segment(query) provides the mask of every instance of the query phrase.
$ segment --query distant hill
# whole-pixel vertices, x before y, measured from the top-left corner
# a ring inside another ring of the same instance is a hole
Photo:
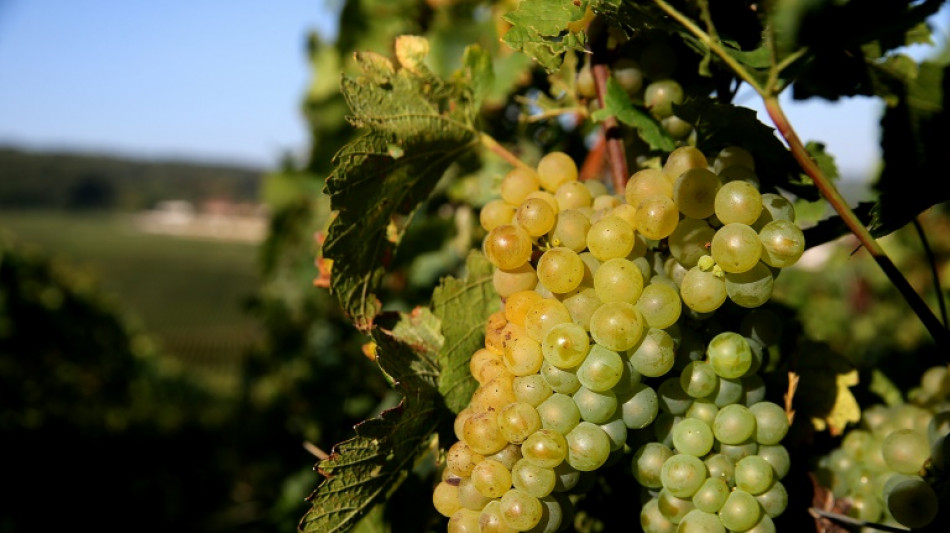
[[[129,211],[151,208],[161,201],[172,199],[187,200],[198,206],[209,200],[227,200],[233,202],[256,202],[264,171],[243,167],[170,160],[162,161],[77,153],[28,151],[10,147],[0,147],[0,208],[107,209]]]

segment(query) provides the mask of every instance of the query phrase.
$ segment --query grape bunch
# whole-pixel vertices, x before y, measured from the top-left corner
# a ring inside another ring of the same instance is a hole
[[[933,488],[946,484],[948,468],[947,454],[950,450],[950,375],[945,365],[929,368],[922,376],[920,386],[911,392],[909,403],[891,406],[877,404],[864,410],[862,426],[846,432],[839,447],[819,460],[817,473],[822,484],[832,489],[835,497],[844,501],[849,515],[860,520],[914,528],[921,528],[933,522],[948,494],[939,492]]]
[[[743,334],[703,325],[728,297],[741,308],[757,308],[768,300],[776,273],[799,258],[805,245],[788,200],[759,193],[751,155],[737,146],[721,151],[711,168],[701,151],[686,146],[672,152],[662,169],[641,170],[632,176],[622,194],[613,195],[599,182],[579,182],[576,163],[562,152],[547,153],[534,168],[516,167],[501,180],[500,198],[487,203],[480,212],[484,253],[494,267],[493,285],[505,304],[486,323],[484,347],[471,356],[470,372],[480,385],[454,422],[457,440],[447,451],[442,479],[432,494],[436,509],[448,519],[449,532],[533,531],[554,533],[570,526],[576,503],[595,470],[619,460],[635,438],[652,437],[633,454],[633,475],[651,496],[640,517],[645,531],[750,529],[767,532],[788,501],[780,479],[788,472],[789,457],[780,442],[789,428],[784,408],[765,400],[764,381],[757,375],[766,355],[768,342],[752,332],[765,310],[750,311]]]

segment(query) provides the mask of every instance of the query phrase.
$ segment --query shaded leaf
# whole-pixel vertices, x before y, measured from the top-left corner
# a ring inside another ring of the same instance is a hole
[[[831,207],[823,197],[813,201],[802,199],[797,199],[794,204],[797,223],[807,225],[821,220]],[[825,145],[819,142],[809,141],[805,147],[811,157],[825,176],[833,182],[839,179],[840,175],[832,155],[825,150]],[[810,178],[806,175],[801,177],[803,181],[810,182]]]
[[[438,397],[433,387],[423,385],[430,380],[407,371],[412,365],[404,365],[419,358],[413,350],[377,329],[374,338],[378,345],[380,365],[395,377],[404,399],[398,406],[383,412],[380,417],[357,424],[355,437],[334,446],[330,457],[318,464],[316,469],[326,478],[308,499],[311,507],[298,526],[300,531],[316,533],[334,533],[348,531],[383,498],[387,498],[404,480],[419,454],[424,452],[439,422]]]
[[[583,19],[587,8],[587,1],[569,2],[561,0],[523,0],[515,10],[505,15],[504,19],[513,25],[503,37],[503,41],[513,48],[523,52],[534,59],[549,72],[557,71],[563,60],[564,53],[568,50],[584,51],[586,36],[583,31],[573,32],[568,29],[569,24]]]
[[[359,53],[356,58],[362,74],[356,78],[345,77],[342,83],[343,94],[353,114],[349,121],[367,131],[341,149],[334,158],[335,169],[326,182],[332,208],[338,212],[329,229],[323,255],[334,261],[330,284],[345,310],[360,330],[369,330],[381,304],[373,293],[389,266],[404,227],[398,233],[386,235],[393,219],[406,217],[429,195],[438,181],[455,160],[476,144],[477,132],[473,125],[479,102],[460,84],[449,84],[431,74],[420,58],[426,46],[417,38],[403,38],[399,69],[383,56],[371,53]]]
[[[813,418],[812,422],[816,429],[820,431],[827,429],[833,437],[842,434],[847,425],[860,421],[861,415],[861,409],[849,387],[859,384],[858,370],[853,370],[845,374],[841,374],[836,377],[836,392],[834,404],[830,412],[822,418]]]
[[[440,370],[438,386],[448,408],[457,413],[467,406],[471,395],[477,387],[477,383],[469,371],[469,361],[473,353],[484,346],[484,329],[488,316],[498,310],[500,301],[492,285],[493,267],[480,252],[472,251],[466,261],[467,276],[462,280],[447,276],[433,294],[433,306],[434,316],[441,320],[441,331],[444,342],[438,354]]]
[[[625,90],[612,76],[609,78],[604,108],[595,111],[592,115],[593,120],[601,121],[610,116],[616,116],[617,120],[627,125],[635,128],[642,139],[647,142],[651,149],[669,152],[676,147],[675,142],[657,120],[648,113],[634,106]]]

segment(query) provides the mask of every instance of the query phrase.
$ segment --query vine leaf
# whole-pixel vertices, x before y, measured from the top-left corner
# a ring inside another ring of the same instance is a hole
[[[607,91],[604,101],[604,107],[594,112],[592,118],[598,121],[602,121],[611,116],[615,116],[617,120],[636,129],[643,140],[654,150],[669,152],[676,148],[675,143],[662,126],[648,113],[634,106],[628,95],[621,85],[612,76],[608,80]]]
[[[588,1],[566,2],[562,0],[523,0],[516,9],[502,17],[513,26],[504,34],[503,41],[511,47],[521,51],[534,59],[550,73],[557,71],[563,61],[564,53],[569,50],[585,51],[586,35],[583,30],[573,31],[570,24],[584,19],[587,8]]]
[[[829,205],[825,199],[821,198],[813,201],[798,198],[794,203],[796,223],[809,225],[822,219],[829,210]],[[806,144],[805,148],[825,176],[830,180],[835,181],[839,179],[840,175],[833,156],[827,152],[823,143],[811,141]],[[807,182],[811,180],[804,174],[801,179]]]
[[[899,105],[886,109],[881,122],[882,129],[881,144],[885,164],[876,187],[880,194],[877,204],[872,208],[871,231],[877,238],[902,227],[927,208],[950,198],[947,188],[940,178],[950,163],[950,154],[942,141],[950,115],[947,97],[950,92],[950,65],[924,61],[920,66],[918,76],[905,84]]]
[[[472,251],[468,256],[466,264],[467,275],[464,279],[444,278],[433,294],[433,313],[441,320],[444,343],[438,354],[440,370],[438,386],[448,408],[457,413],[466,407],[477,385],[469,370],[469,361],[473,353],[484,345],[484,328],[488,316],[499,308],[499,299],[492,285],[493,267],[480,252]]]
[[[485,77],[491,63],[476,59],[480,51],[473,48],[468,51],[465,71],[448,83],[431,73],[424,62],[429,43],[420,37],[402,36],[396,42],[397,67],[389,59],[374,53],[356,53],[356,59],[361,75],[343,78],[342,91],[352,113],[348,119],[354,125],[365,129],[363,134],[343,147],[334,158],[335,168],[325,185],[337,216],[330,225],[322,256],[334,262],[329,287],[337,296],[344,310],[360,330],[369,331],[381,306],[373,291],[377,288],[391,261],[405,228],[391,225],[392,220],[404,219],[427,197],[450,165],[478,142],[474,123],[481,100],[468,86]]]
[[[426,357],[394,336],[376,328],[373,337],[378,346],[378,362],[385,372],[393,378],[404,396],[400,404],[383,412],[380,417],[362,422],[355,427],[356,437],[335,445],[328,459],[318,463],[316,469],[326,478],[308,498],[311,506],[297,528],[305,533],[337,533],[348,531],[377,503],[390,496],[408,475],[417,457],[426,451],[428,444],[440,421],[438,395],[434,383],[434,374],[419,373],[419,368],[429,366]]]

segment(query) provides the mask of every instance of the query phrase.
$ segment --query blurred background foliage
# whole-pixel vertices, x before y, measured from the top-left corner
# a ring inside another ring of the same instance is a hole
[[[464,46],[478,42],[498,59],[484,119],[498,140],[534,139],[527,155],[556,148],[577,152],[583,147],[564,142],[572,128],[518,122],[516,96],[538,101],[528,82],[547,90],[553,82],[533,71],[523,55],[499,51],[497,12],[511,10],[511,1],[349,0],[342,6],[337,43],[326,43],[313,34],[306,43],[315,76],[301,106],[311,128],[311,153],[301,162],[289,156],[266,175],[242,169],[192,165],[134,163],[115,159],[0,151],[0,429],[2,483],[0,533],[88,525],[103,531],[291,531],[307,509],[304,499],[320,480],[312,468],[319,454],[352,435],[351,426],[398,401],[373,362],[361,353],[366,340],[341,314],[335,299],[314,283],[321,274],[314,261],[331,212],[322,188],[335,152],[354,135],[339,88],[339,73],[352,72],[354,50],[372,50],[390,56],[393,39],[402,33],[426,35],[432,44],[431,67],[445,78],[458,68]],[[871,387],[876,369],[903,391],[918,381],[922,369],[945,360],[877,266],[848,237],[825,244],[777,280],[775,299],[794,312],[806,334],[860,369],[859,398],[880,397]],[[479,241],[473,212],[502,173],[497,163],[467,165],[464,160],[415,217],[380,295],[388,307],[405,310],[427,302],[437,278],[459,271],[466,251]],[[128,224],[129,213],[171,198],[199,203],[217,199],[266,205],[268,231],[260,245],[144,235]],[[942,204],[918,218],[934,259],[930,261],[913,224],[883,240],[898,266],[935,308],[944,292],[934,281],[950,277],[950,217]],[[381,532],[387,523],[404,524],[405,530],[422,531],[434,523],[427,501],[431,493],[431,466],[407,481],[386,506],[370,513],[361,528]]]

